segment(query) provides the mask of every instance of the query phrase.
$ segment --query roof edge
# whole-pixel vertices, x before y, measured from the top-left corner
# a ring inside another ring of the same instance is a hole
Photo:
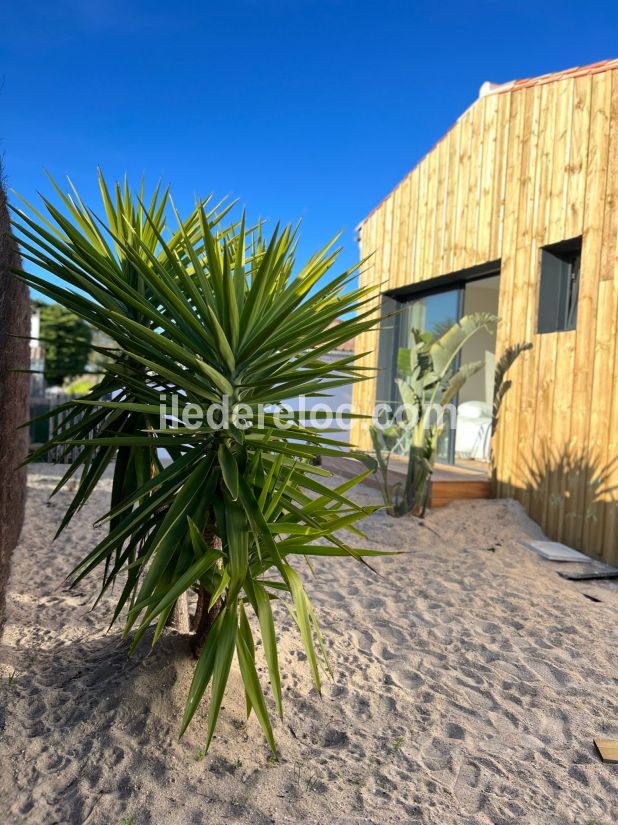
[[[439,140],[425,153],[402,179],[355,227],[355,232],[359,233],[364,225],[385,202],[407,179],[420,164],[446,137],[457,124],[479,100],[490,95],[510,93],[551,82],[575,78],[600,73],[618,68],[618,58],[612,58],[591,64],[576,67],[531,78],[507,81],[501,84],[486,81],[481,85],[478,98],[463,112]]]

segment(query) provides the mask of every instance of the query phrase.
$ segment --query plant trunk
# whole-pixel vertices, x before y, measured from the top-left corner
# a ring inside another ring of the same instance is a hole
[[[198,598],[202,603],[202,609],[200,615],[195,615],[195,633],[192,643],[192,649],[195,659],[199,657],[210,632],[223,607],[223,601],[220,597],[208,611],[208,606],[211,599],[211,594],[207,592],[201,585],[198,594]]]
[[[413,489],[414,497],[411,508],[414,515],[424,518],[429,498],[432,468],[428,467],[423,453],[415,458],[415,469]]]
[[[183,593],[177,600],[167,620],[167,626],[175,630],[179,633],[185,635],[190,633],[190,628],[188,602],[187,594]]]
[[[434,464],[429,464],[425,456],[425,450],[423,446],[418,446],[415,441],[411,446],[408,457],[408,463],[404,493],[397,509],[397,514],[401,516],[411,513],[420,518],[424,517],[429,499],[431,477]]]
[[[195,613],[190,616],[190,626],[191,632],[195,633],[200,623],[203,612],[207,605],[206,595],[207,595],[205,588],[199,586],[197,593],[198,596]]]
[[[192,649],[195,659],[199,657],[210,632],[223,607],[223,599],[220,598],[209,608],[212,596],[200,583],[198,591],[198,600],[196,610],[191,623],[195,633],[192,642]],[[217,549],[221,549],[221,542],[220,538],[210,531],[205,531],[204,536],[209,546]]]

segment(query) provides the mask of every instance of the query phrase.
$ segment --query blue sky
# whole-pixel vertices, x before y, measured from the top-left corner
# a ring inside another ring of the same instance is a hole
[[[191,207],[195,193],[239,196],[251,216],[292,221],[303,217],[301,255],[307,255],[343,228],[342,268],[357,261],[354,227],[416,163],[475,98],[484,79],[500,83],[618,56],[618,4],[614,2],[404,2],[400,0],[229,0],[225,3],[118,0],[57,0],[53,3],[25,1],[4,5],[0,25],[0,144],[9,185],[31,200],[37,191],[49,192],[43,166],[57,178],[69,174],[87,203],[96,203],[95,168],[100,165],[109,179],[128,174],[135,182],[143,172],[149,181],[168,180],[181,211]]]

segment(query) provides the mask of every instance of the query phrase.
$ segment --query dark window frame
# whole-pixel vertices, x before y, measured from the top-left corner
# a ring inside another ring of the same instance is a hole
[[[396,399],[394,391],[394,379],[397,374],[397,359],[401,330],[401,310],[407,303],[441,293],[458,290],[458,320],[462,318],[466,284],[501,275],[501,259],[496,259],[489,262],[449,273],[398,288],[387,290],[381,293],[381,315],[383,320],[379,327],[378,340],[376,388],[375,402],[396,405]],[[455,465],[455,439],[449,439],[447,464]],[[458,355],[458,363],[462,355]]]
[[[537,306],[537,334],[546,334],[575,331],[577,323],[577,314],[581,274],[582,237],[580,236],[562,242],[542,247],[540,251],[539,284]]]

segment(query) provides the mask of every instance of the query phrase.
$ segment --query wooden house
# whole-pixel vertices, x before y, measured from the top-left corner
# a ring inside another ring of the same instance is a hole
[[[549,536],[611,562],[618,562],[618,508],[612,487],[618,487],[618,59],[531,79],[496,85],[485,82],[478,98],[441,140],[359,226],[361,257],[369,259],[361,274],[361,284],[382,284],[380,299],[385,310],[399,309],[398,320],[356,342],[368,366],[380,367],[375,378],[354,387],[354,410],[370,414],[376,401],[391,400],[395,388],[393,356],[413,325],[436,330],[471,311],[489,310],[500,317],[496,336],[484,333],[463,354],[463,361],[486,356],[486,369],[461,393],[456,429],[442,439],[440,460],[469,467],[488,459],[487,416],[492,401],[494,365],[508,346],[531,341],[532,349],[521,356],[509,372],[512,385],[503,402],[493,439],[495,495],[518,499]],[[366,422],[358,422],[351,440],[364,448],[371,447]]]

